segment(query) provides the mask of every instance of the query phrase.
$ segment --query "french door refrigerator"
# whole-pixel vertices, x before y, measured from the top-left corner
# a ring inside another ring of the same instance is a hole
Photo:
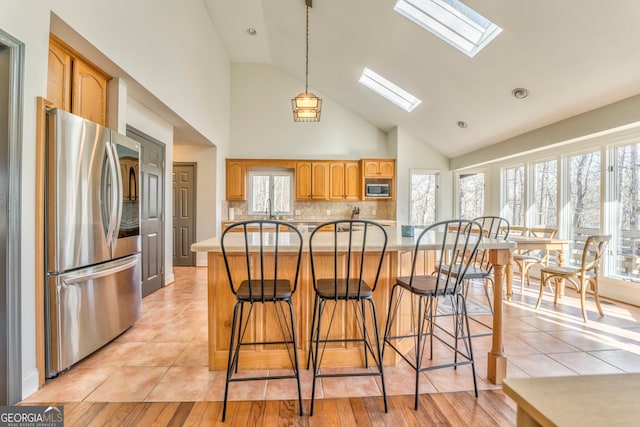
[[[46,167],[45,258],[46,272],[45,307],[46,359],[47,377],[53,377],[115,338],[135,322],[141,316],[141,289],[139,203],[139,144],[123,135],[65,111],[54,109],[47,113]]]

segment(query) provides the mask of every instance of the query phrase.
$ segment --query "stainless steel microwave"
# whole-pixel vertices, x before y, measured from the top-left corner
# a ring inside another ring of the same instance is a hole
[[[367,183],[366,186],[366,197],[389,197],[390,193],[389,184],[377,183]]]

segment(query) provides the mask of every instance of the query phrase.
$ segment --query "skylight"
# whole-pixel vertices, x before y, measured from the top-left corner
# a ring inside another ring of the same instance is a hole
[[[397,0],[394,10],[459,49],[470,57],[474,56],[498,35],[503,30],[458,0]]]
[[[421,103],[422,101],[406,91],[366,67],[365,67],[359,79],[360,83],[392,102],[408,112],[412,111],[415,107]]]

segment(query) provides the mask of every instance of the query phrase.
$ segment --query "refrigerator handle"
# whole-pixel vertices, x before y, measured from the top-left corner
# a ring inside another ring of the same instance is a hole
[[[84,282],[94,279],[111,275],[129,269],[139,263],[140,261],[138,256],[134,256],[124,260],[123,260],[116,265],[111,264],[111,266],[107,267],[103,266],[90,272],[82,271],[84,272],[78,272],[74,274],[68,273],[64,281],[65,284],[69,285],[77,283]]]
[[[109,159],[109,163],[111,172],[111,192],[110,196],[111,200],[110,207],[110,212],[107,235],[107,241],[109,245],[112,245],[117,234],[118,222],[119,215],[121,212],[121,204],[122,202],[120,198],[122,183],[118,165],[119,165],[118,157],[112,143],[107,142],[106,149],[107,155]]]

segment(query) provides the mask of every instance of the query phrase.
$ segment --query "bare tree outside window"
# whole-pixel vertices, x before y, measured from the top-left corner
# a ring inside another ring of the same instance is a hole
[[[411,179],[410,220],[411,225],[428,225],[436,222],[438,174],[431,172],[410,171]]]
[[[618,238],[615,253],[615,275],[636,279],[640,278],[640,178],[640,144],[632,144],[615,148],[615,167],[616,209],[618,229],[617,234]]]
[[[557,227],[557,160],[552,160],[535,164],[534,192],[535,214],[534,226]]]
[[[277,213],[284,214],[291,214],[293,209],[292,199],[293,187],[293,173],[288,171],[265,171],[255,170],[249,172],[250,179],[249,181],[250,187],[249,191],[250,197],[249,210],[249,214],[254,215],[266,214],[270,211],[273,215]]]
[[[505,188],[506,192],[505,209],[503,216],[509,220],[510,224],[515,225],[525,225],[525,206],[524,202],[525,198],[524,175],[524,166],[519,166],[515,167],[504,169]]]
[[[473,219],[484,215],[484,192],[485,174],[482,172],[478,173],[460,175],[459,180],[458,199],[459,197],[459,217],[465,219]]]
[[[572,215],[572,222],[574,246],[579,247],[583,245],[586,235],[599,233],[600,229],[600,208],[601,202],[600,198],[601,190],[600,161],[600,150],[573,156],[569,159],[569,175],[570,203]],[[574,258],[579,255],[572,250],[572,261],[577,262],[580,261]]]

